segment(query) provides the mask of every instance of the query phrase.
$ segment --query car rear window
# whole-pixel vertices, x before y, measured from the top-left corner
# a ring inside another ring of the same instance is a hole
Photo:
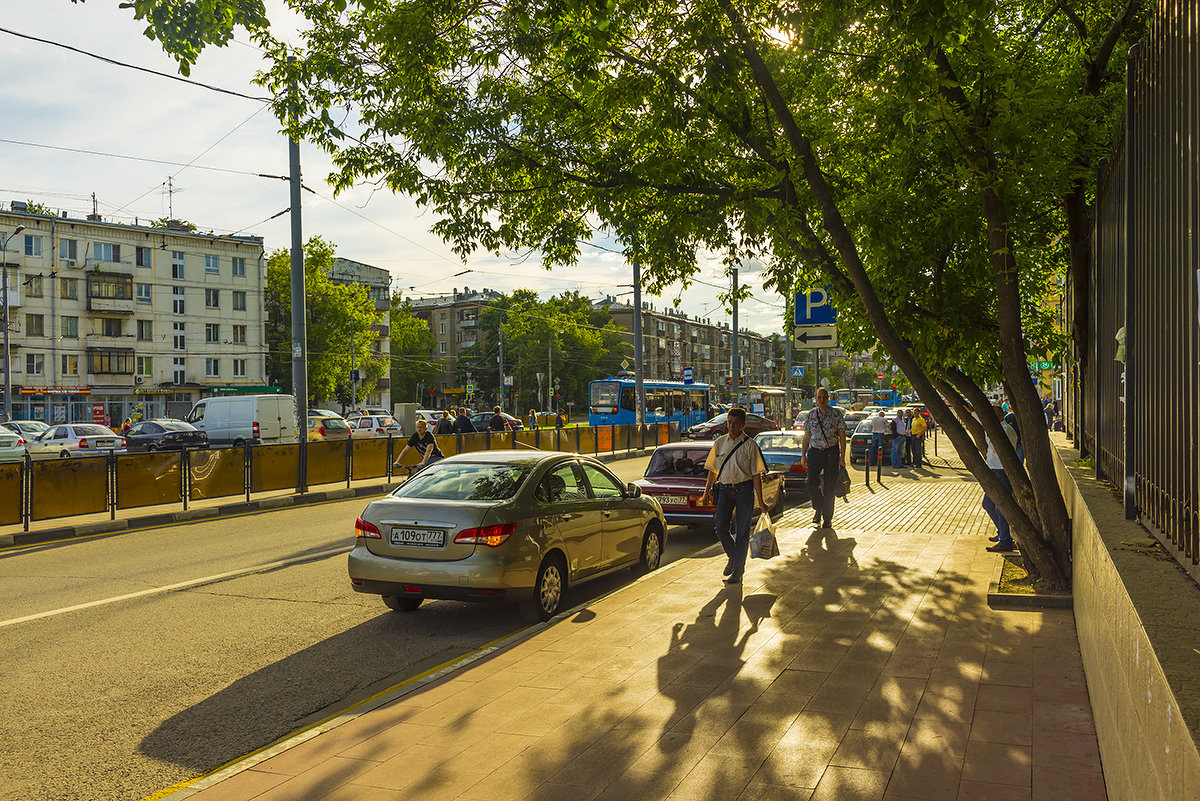
[[[515,495],[532,469],[531,465],[486,464],[454,462],[450,463],[435,463],[401,485],[392,495],[399,498],[478,501],[497,501],[509,499]]]
[[[110,429],[99,425],[73,425],[75,434],[79,436],[106,436],[111,437],[115,436],[114,432]]]
[[[690,476],[705,476],[707,472],[704,465],[710,449],[666,449],[656,451],[652,457],[645,474],[646,476],[663,475]]]
[[[803,442],[803,436],[794,434],[763,434],[756,437],[756,443],[763,449],[801,449]]]
[[[382,416],[378,418],[378,424],[381,426],[393,426],[398,425],[395,419],[389,416]]]
[[[187,423],[180,421],[158,421],[157,424],[161,426],[164,430],[171,431],[190,431],[195,430],[193,426]]]
[[[337,418],[324,418],[318,423],[327,429],[334,430],[347,430],[349,427],[344,420]]]

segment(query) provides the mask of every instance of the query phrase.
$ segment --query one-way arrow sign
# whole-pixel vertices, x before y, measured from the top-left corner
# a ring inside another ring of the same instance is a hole
[[[795,341],[799,347],[812,349],[821,348],[831,348],[837,345],[837,330],[835,325],[810,325],[808,326],[797,326],[795,330]]]

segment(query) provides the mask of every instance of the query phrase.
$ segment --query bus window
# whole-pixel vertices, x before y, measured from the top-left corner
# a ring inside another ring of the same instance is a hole
[[[597,414],[616,414],[620,393],[620,385],[614,381],[595,381],[590,384],[590,399],[591,412]]]
[[[624,384],[621,388],[621,397],[620,408],[625,411],[636,412],[636,392],[634,386]]]

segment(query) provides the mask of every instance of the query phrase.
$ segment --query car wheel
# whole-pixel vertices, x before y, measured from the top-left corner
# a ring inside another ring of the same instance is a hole
[[[539,568],[535,585],[533,598],[525,610],[526,616],[536,620],[547,621],[560,611],[566,587],[566,572],[562,557],[555,553],[546,557]]]
[[[71,454],[67,451],[63,451],[59,453],[59,458],[69,458]]]
[[[638,568],[640,572],[647,573],[655,570],[660,566],[663,550],[663,540],[661,531],[658,525],[652,523],[647,528],[643,538],[640,560]]]
[[[422,598],[387,596],[382,596],[383,601],[391,610],[401,612],[414,612],[419,608],[423,600]]]
[[[240,439],[236,439],[232,444],[231,448],[242,448],[244,445],[244,440]]]
[[[147,446],[147,452],[154,452],[158,450],[158,446],[156,444],[152,443],[148,445]]]

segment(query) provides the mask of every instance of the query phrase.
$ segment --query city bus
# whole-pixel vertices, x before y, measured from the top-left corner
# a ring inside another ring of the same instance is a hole
[[[644,380],[643,384],[646,398],[645,423],[679,422],[681,430],[708,419],[711,385],[700,383],[686,384],[675,381],[658,381]],[[635,379],[622,377],[590,381],[589,386],[589,425],[621,425],[636,423]]]
[[[786,391],[783,387],[773,386],[752,385],[741,390],[747,403],[747,410],[752,413],[759,414],[774,421],[782,427],[789,418],[787,407]]]

